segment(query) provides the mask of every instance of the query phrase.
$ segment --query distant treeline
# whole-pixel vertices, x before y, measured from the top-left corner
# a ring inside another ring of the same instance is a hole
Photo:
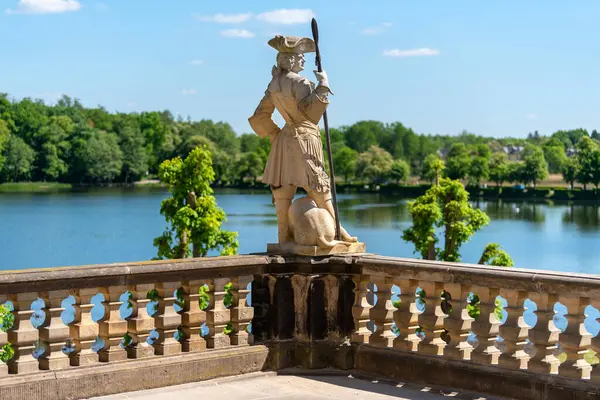
[[[7,94],[0,94],[0,182],[39,181],[84,184],[129,183],[155,176],[161,161],[178,156],[184,157],[197,146],[206,145],[212,153],[218,185],[238,185],[248,181],[252,182],[263,173],[271,142],[248,132],[238,136],[228,123],[207,120],[195,121],[176,118],[168,111],[133,113],[111,113],[102,107],[86,108],[77,100],[64,96],[54,105],[27,98],[19,101],[11,100]],[[525,139],[484,137],[468,132],[452,135],[419,134],[399,123],[386,124],[375,121],[361,121],[352,125],[330,130],[336,175],[346,183],[367,183],[404,182],[414,175],[428,181],[434,180],[433,162],[441,157],[445,163],[443,174],[475,184],[487,181],[502,182],[536,183],[544,178],[548,172],[563,173],[566,182],[598,185],[600,181],[600,167],[599,132],[580,129],[556,132],[549,136],[532,133]],[[517,151],[516,161],[509,161],[507,154],[514,158]]]

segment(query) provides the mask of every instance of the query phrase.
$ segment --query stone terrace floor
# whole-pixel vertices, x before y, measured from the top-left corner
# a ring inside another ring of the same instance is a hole
[[[279,375],[272,373],[258,373],[237,377],[220,379],[163,388],[93,398],[93,400],[206,400],[232,398],[247,400],[267,400],[271,399],[300,400],[340,399],[353,400],[382,400],[386,399],[403,400],[468,399],[492,400],[488,397],[458,393],[448,390],[441,390],[410,384],[392,384],[353,378],[349,376],[335,376],[331,375],[307,376]]]

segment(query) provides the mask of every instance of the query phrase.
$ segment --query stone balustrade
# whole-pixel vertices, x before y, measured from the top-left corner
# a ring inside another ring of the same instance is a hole
[[[212,375],[192,375],[168,380],[169,384],[262,369],[278,370],[290,367],[351,369],[378,376],[451,386],[503,396],[526,382],[523,398],[533,398],[543,392],[564,395],[566,390],[590,394],[590,399],[600,395],[599,337],[600,276],[478,266],[365,255],[316,258],[255,255],[121,264],[0,273],[0,301],[9,307],[14,318],[11,329],[0,333],[0,347],[8,343],[15,354],[4,364],[0,362],[0,395],[15,376],[44,376],[44,371],[85,374],[106,374],[106,367],[120,370],[141,365],[177,364],[193,358],[197,364],[215,362]],[[216,359],[244,354],[235,362],[244,363],[249,354],[247,348],[269,354],[262,364],[254,359],[252,367],[231,366],[227,369]],[[167,384],[164,377],[156,377],[153,382],[127,383],[123,391]],[[92,389],[81,392],[86,394],[116,393],[118,389]]]

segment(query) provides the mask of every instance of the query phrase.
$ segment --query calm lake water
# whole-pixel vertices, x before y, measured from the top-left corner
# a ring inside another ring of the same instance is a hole
[[[0,194],[0,269],[4,270],[147,260],[156,255],[156,249],[152,246],[153,238],[160,235],[166,226],[159,212],[160,202],[167,196],[167,192],[159,189],[104,189],[84,192],[49,194]],[[600,214],[598,205],[494,202],[475,202],[493,221],[462,248],[463,261],[476,263],[487,242],[499,242],[510,253],[518,267],[527,268],[592,273],[600,274]],[[390,256],[414,257],[412,245],[401,241],[401,232],[410,225],[406,199],[394,198],[375,195],[338,195],[342,222],[350,233],[367,243],[367,252]],[[270,194],[223,190],[217,192],[218,203],[227,212],[228,220],[224,228],[239,231],[240,253],[263,252],[267,243],[276,241],[276,220]]]

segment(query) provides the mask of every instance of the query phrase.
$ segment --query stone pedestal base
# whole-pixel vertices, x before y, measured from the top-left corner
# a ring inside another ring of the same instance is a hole
[[[274,255],[292,255],[315,256],[321,256],[341,254],[347,254],[366,253],[366,248],[365,243],[358,242],[350,244],[349,247],[343,244],[339,244],[331,248],[321,248],[317,246],[311,246],[299,245],[290,241],[289,243],[278,244],[267,244],[267,253]]]

